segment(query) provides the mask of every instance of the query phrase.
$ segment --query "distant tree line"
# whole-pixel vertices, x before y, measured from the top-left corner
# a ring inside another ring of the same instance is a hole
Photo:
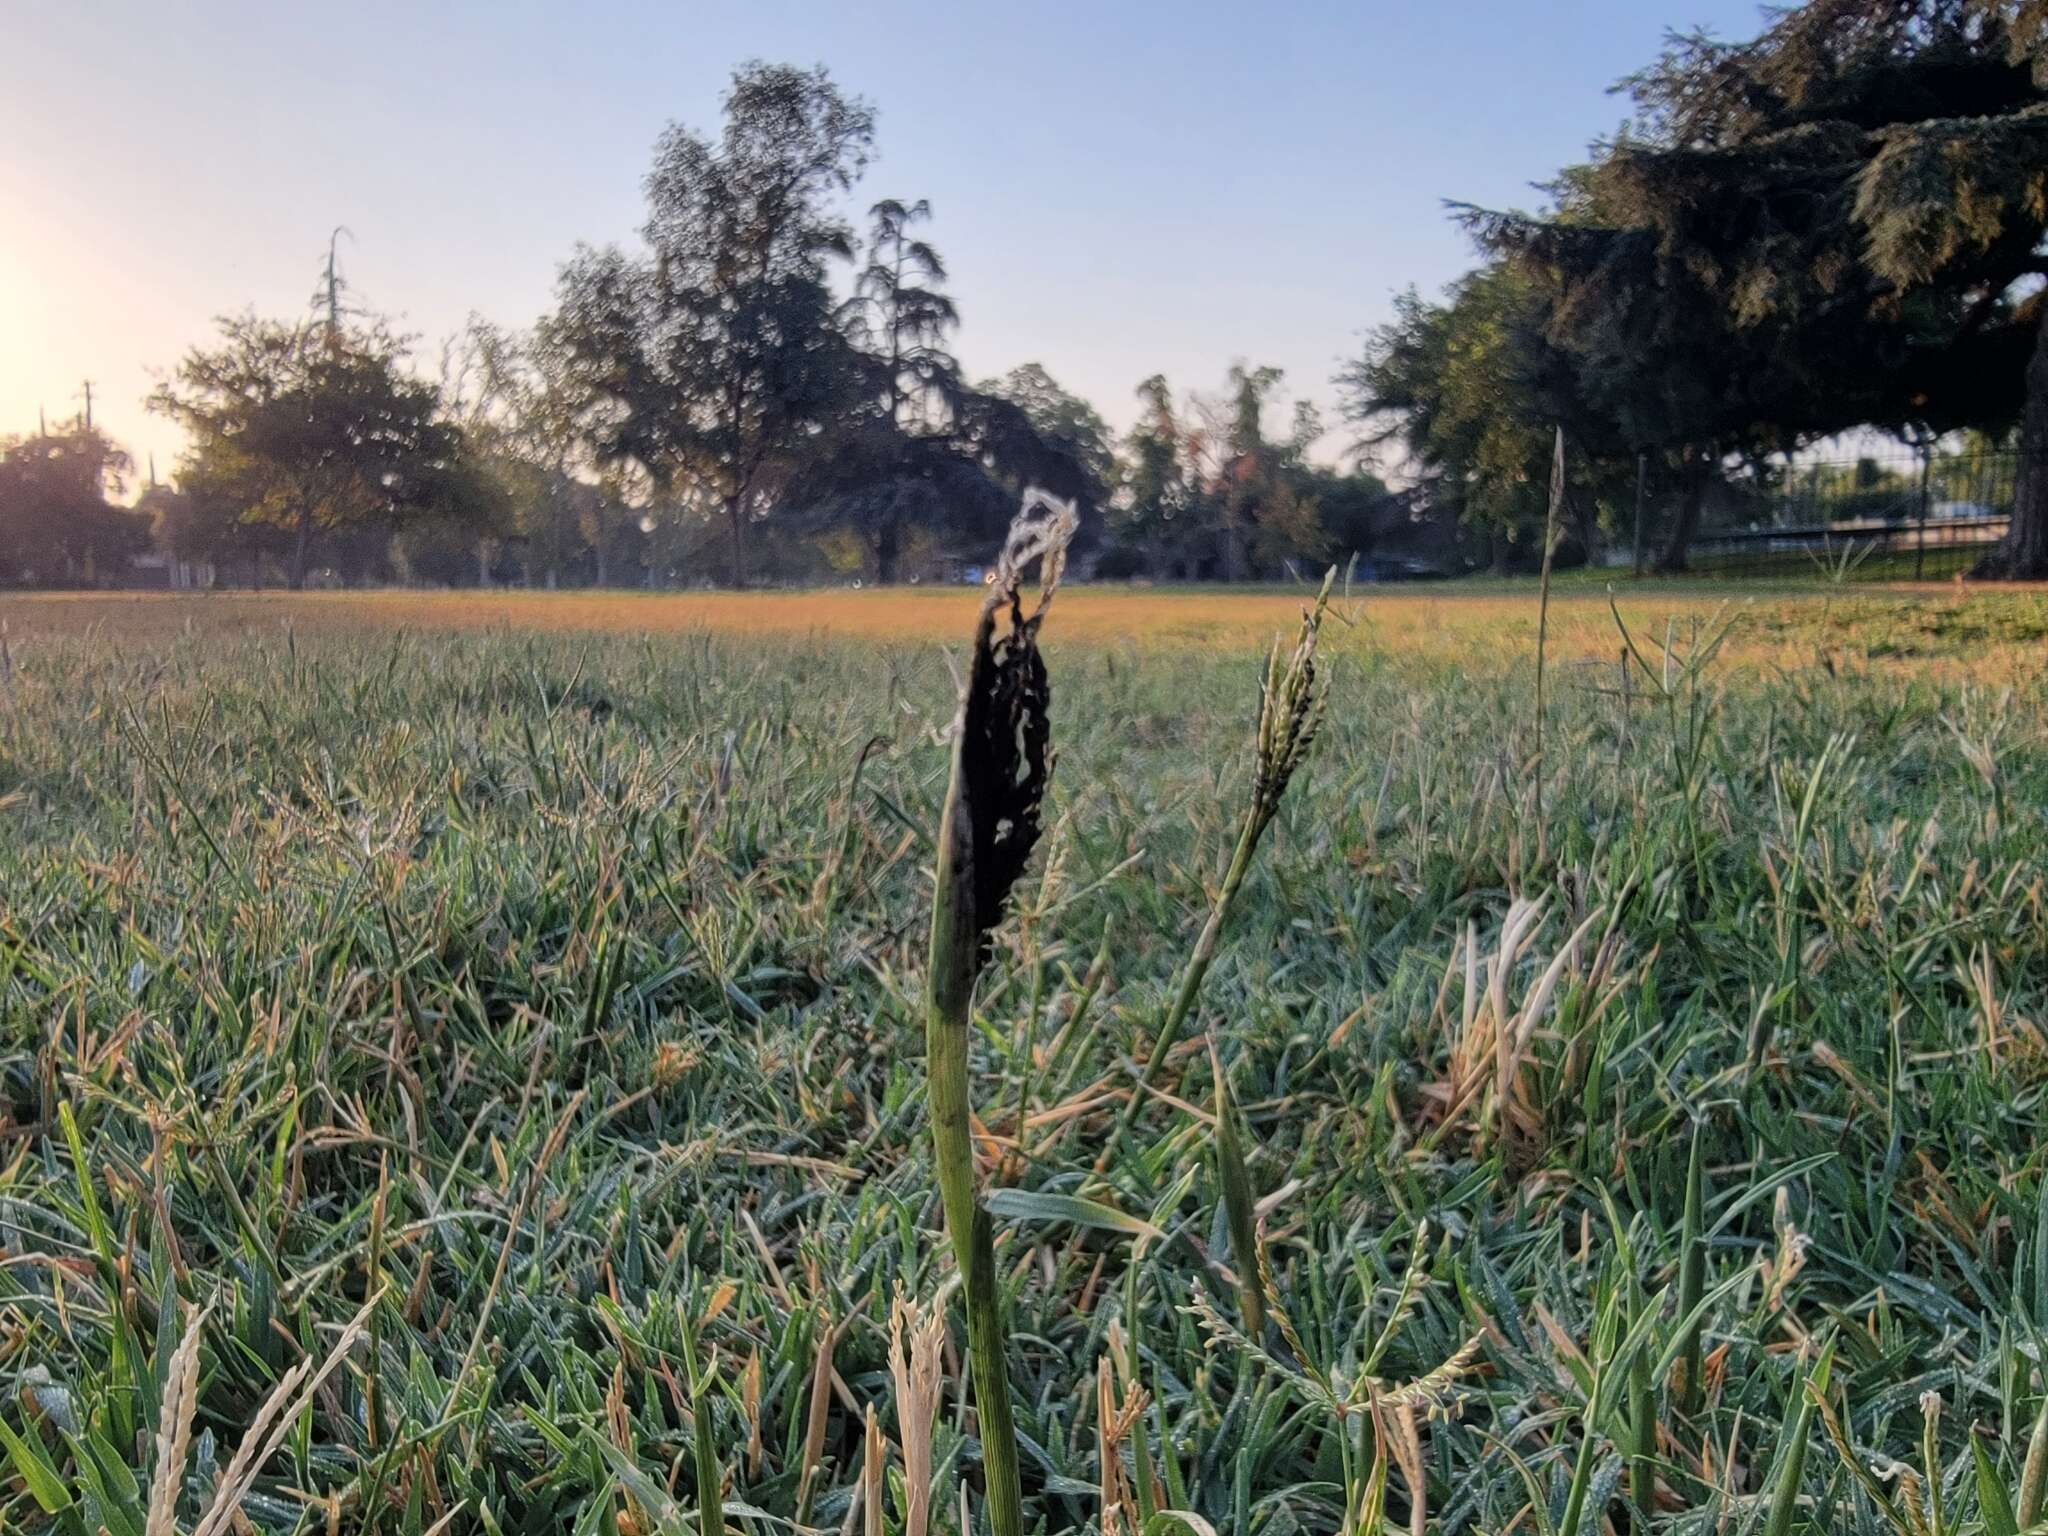
[[[1627,127],[1552,182],[1548,209],[1532,214],[1459,207],[1484,260],[1436,301],[1409,293],[1341,379],[1349,415],[1414,457],[1435,493],[1504,552],[1533,545],[1542,522],[1554,427],[1573,443],[1571,502],[1585,523],[1626,529],[1641,475],[1659,508],[1655,562],[1680,570],[1715,481],[1783,474],[1784,454],[1851,429],[1872,427],[1920,442],[1964,428],[2019,450],[2011,529],[1980,574],[2048,577],[2048,24],[2039,0],[1811,0],[1774,14],[1758,37],[1737,43],[1684,34],[1624,86],[1636,109]]]
[[[1983,574],[2048,577],[2048,11],[2036,0],[1806,0],[1742,42],[1682,34],[1624,86],[1635,109],[1624,128],[1555,178],[1538,213],[1455,206],[1481,261],[1437,299],[1409,292],[1336,380],[1361,448],[1390,456],[1407,489],[1310,460],[1325,425],[1306,404],[1279,422],[1277,370],[1239,364],[1214,394],[1178,394],[1162,376],[1139,384],[1137,425],[1121,436],[1037,364],[969,382],[949,347],[960,318],[923,201],[877,200],[858,231],[843,213],[875,147],[874,113],[817,70],[751,63],[735,74],[717,135],[672,125],[656,145],[638,244],[579,248],[562,268],[552,309],[522,332],[473,321],[424,379],[403,335],[341,303],[330,262],[326,302],[305,320],[231,319],[180,363],[152,400],[189,435],[174,489],[154,485],[133,513],[113,505],[133,466],[88,421],[0,444],[0,581],[91,582],[150,545],[238,580],[697,584],[907,578],[953,573],[981,557],[1026,483],[1079,499],[1092,545],[1076,552],[1096,573],[1184,580],[1276,576],[1294,562],[1381,556],[1422,525],[1435,529],[1434,569],[1534,563],[1556,429],[1570,442],[1568,558],[1640,532],[1662,569],[1683,569],[1706,508],[1757,502],[1797,449],[1860,428],[1924,443],[1967,429],[1977,444],[2018,451],[2010,531]]]
[[[0,467],[0,580],[91,584],[143,548],[212,567],[221,582],[393,581],[618,585],[898,579],[956,573],[985,557],[1027,483],[1082,502],[1102,573],[1175,579],[1248,578],[1366,548],[1388,494],[1376,478],[1316,466],[1306,452],[1323,425],[1302,408],[1284,433],[1271,428],[1278,370],[1233,368],[1222,395],[1177,399],[1162,377],[1141,384],[1142,422],[1119,443],[1098,412],[1036,364],[970,383],[948,346],[959,319],[924,201],[879,200],[858,234],[840,214],[874,147],[874,114],[821,71],[752,63],[735,74],[718,137],[673,125],[656,146],[640,248],[580,248],[562,269],[553,310],[517,333],[474,318],[428,379],[413,364],[411,340],[346,303],[336,274],[304,319],[228,318],[163,381],[150,402],[188,434],[174,489],[153,485],[132,511],[113,504],[131,467],[111,442],[82,427],[11,442]]]

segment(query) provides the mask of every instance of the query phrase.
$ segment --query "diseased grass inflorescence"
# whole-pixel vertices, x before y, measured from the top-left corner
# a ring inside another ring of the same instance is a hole
[[[957,719],[950,781],[940,823],[928,970],[927,1068],[934,1155],[947,1225],[963,1279],[989,1524],[997,1536],[1021,1536],[1024,1528],[1018,1451],[1009,1395],[1009,1355],[994,1260],[991,1219],[979,1200],[970,1122],[969,1051],[974,983],[990,952],[992,936],[1039,837],[1042,802],[1052,766],[1049,717],[1050,690],[1037,633],[1057,589],[1077,519],[1072,504],[1033,491],[1010,529],[978,620]],[[1022,609],[1021,582],[1034,561],[1040,567],[1041,595],[1028,617]]]
[[[991,939],[1040,836],[1043,801],[1053,765],[1049,716],[1050,685],[1037,634],[1060,583],[1067,546],[1078,525],[1073,505],[1034,491],[1011,526],[977,623],[957,729],[956,763],[942,833],[943,844],[970,878],[976,969],[986,962]],[[1039,566],[1040,594],[1029,616],[1023,611],[1023,580],[1033,563]]]

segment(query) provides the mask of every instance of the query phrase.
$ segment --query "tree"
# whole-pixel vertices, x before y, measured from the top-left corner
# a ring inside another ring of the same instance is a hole
[[[979,394],[1017,406],[1049,451],[1062,455],[1079,470],[1085,481],[1081,504],[1084,533],[1095,511],[1107,505],[1117,486],[1118,469],[1112,431],[1094,406],[1063,388],[1042,364],[1029,361],[997,379],[984,380],[976,387]]]
[[[949,536],[978,547],[998,537],[1024,488],[1034,485],[1091,505],[1102,493],[1085,463],[1085,408],[1061,392],[1043,370],[1017,381],[1026,392],[1014,399],[999,385],[976,390],[966,386],[944,341],[958,320],[954,305],[940,288],[946,269],[934,246],[911,231],[930,214],[928,205],[887,200],[874,207],[868,260],[844,313],[846,346],[839,356],[843,397],[783,488],[785,497],[806,508],[811,529],[854,534],[879,582],[894,582],[912,538],[934,543]]]
[[[846,350],[839,356],[845,398],[806,464],[797,490],[813,502],[812,526],[839,525],[857,534],[880,584],[896,582],[907,534],[913,529],[934,530],[950,518],[987,528],[996,512],[979,469],[954,440],[967,390],[945,341],[958,322],[957,308],[941,288],[947,271],[935,247],[912,230],[931,216],[929,203],[884,199],[870,210],[869,259],[856,280],[853,297],[842,313]]]
[[[887,198],[870,209],[869,259],[856,281],[854,298],[847,313],[850,340],[873,357],[886,420],[905,432],[941,428],[952,413],[961,391],[958,365],[943,343],[959,321],[957,307],[938,285],[946,280],[946,268],[934,245],[912,233],[913,226],[931,219],[928,200],[907,204]]]
[[[1185,434],[1176,414],[1171,389],[1164,375],[1155,374],[1140,383],[1135,391],[1144,409],[1125,439],[1126,466],[1117,511],[1118,531],[1143,554],[1146,567],[1155,580],[1184,571],[1185,541],[1195,497],[1187,458]]]
[[[1248,366],[1233,363],[1222,395],[1192,397],[1195,426],[1184,434],[1184,455],[1191,483],[1192,530],[1200,533],[1203,551],[1223,580],[1237,582],[1252,574],[1270,572],[1290,558],[1319,558],[1326,545],[1312,497],[1304,495],[1306,453],[1322,428],[1312,408],[1295,419],[1299,435],[1289,440],[1270,440],[1264,429],[1265,411],[1284,374],[1277,368]]]
[[[1307,401],[1296,402],[1289,436],[1275,439],[1266,432],[1265,416],[1283,376],[1279,368],[1236,365],[1229,372],[1226,390],[1212,397],[1193,393],[1181,407],[1163,374],[1142,381],[1136,391],[1142,407],[1138,421],[1125,435],[1112,507],[1112,526],[1118,544],[1106,561],[1107,570],[1144,570],[1155,579],[1213,576],[1232,581],[1275,572],[1289,560],[1320,558],[1329,547],[1316,503],[1316,488],[1326,476],[1308,460],[1310,448],[1324,433],[1320,416]]]
[[[1290,558],[1321,558],[1327,545],[1313,497],[1306,493],[1305,470],[1309,447],[1321,433],[1321,422],[1309,401],[1297,402],[1293,434],[1283,442],[1269,439],[1262,425],[1268,402],[1285,375],[1278,367],[1233,364],[1229,371],[1228,424],[1221,438],[1226,453],[1213,490],[1222,542],[1225,580],[1241,580],[1248,569],[1268,571]]]
[[[951,435],[957,451],[974,465],[983,482],[988,532],[1000,531],[1026,490],[1036,487],[1075,504],[1081,520],[1070,547],[1074,552],[1086,552],[1099,538],[1100,513],[1110,496],[1116,470],[1104,422],[1085,402],[1065,391],[1040,365],[1029,364],[962,394]],[[984,538],[983,529],[969,522],[974,538]]]
[[[843,396],[846,347],[827,280],[829,263],[851,255],[851,233],[830,205],[863,171],[873,139],[872,110],[840,92],[824,71],[756,63],[738,70],[724,102],[725,125],[716,145],[683,125],[670,125],[659,142],[647,184],[646,258],[630,258],[615,248],[581,251],[561,274],[559,311],[546,325],[551,344],[561,347],[582,402],[586,437],[600,461],[638,465],[661,494],[698,495],[717,504],[729,530],[732,580],[747,581],[746,529],[769,506]]]
[[[1488,540],[1497,566],[1507,566],[1514,548],[1534,549],[1546,517],[1553,434],[1562,425],[1575,451],[1569,457],[1572,503],[1586,508],[1613,497],[1631,470],[1614,424],[1586,398],[1578,363],[1545,335],[1550,319],[1536,281],[1517,266],[1494,260],[1455,282],[1442,302],[1428,302],[1412,290],[1396,298],[1394,319],[1370,334],[1362,354],[1337,375],[1346,417],[1365,430],[1361,447],[1370,453],[1396,443],[1427,486],[1430,499]]]
[[[0,442],[0,574],[13,581],[82,582],[89,586],[149,545],[148,520],[111,503],[109,497],[120,492],[131,465],[128,455],[98,429],[81,420],[70,428]]]
[[[1741,44],[1683,35],[1630,84],[1639,112],[1633,129],[1559,184],[1558,206],[1545,218],[1473,213],[1482,240],[1548,285],[1553,337],[1576,353],[1637,445],[1677,457],[1690,487],[1666,555],[1676,565],[1716,457],[1778,450],[1860,424],[1923,432],[2021,423],[2023,465],[2011,533],[1990,568],[2007,575],[2048,574],[2048,306],[2038,282],[2048,267],[2048,19],[2034,0],[1809,0]]]
[[[1329,557],[1341,562],[1351,558],[1373,556],[1378,539],[1378,526],[1391,494],[1385,482],[1372,473],[1356,468],[1346,471],[1307,466],[1303,473],[1307,494],[1313,497]]]
[[[403,345],[379,322],[344,328],[323,323],[274,321],[247,316],[221,319],[219,345],[193,349],[151,397],[151,407],[180,421],[192,439],[180,473],[181,485],[211,506],[234,509],[238,520],[277,527],[287,535],[288,581],[303,586],[316,545],[367,535],[380,539],[411,517],[439,516],[480,522],[491,514],[491,490],[466,459],[461,431],[441,416],[436,387],[402,372]]]
[[[502,500],[503,522],[493,533],[516,550],[528,581],[538,575],[550,590],[588,555],[599,554],[584,536],[599,492],[588,482],[576,399],[568,377],[569,362],[543,331],[517,334],[474,316],[443,363],[443,407],[462,429],[480,469],[492,479]]]
[[[146,497],[153,519],[153,537],[157,546],[180,560],[212,564],[225,578],[241,572],[251,587],[261,589],[266,569],[286,569],[290,558],[292,541],[286,530],[274,523],[248,520],[232,483],[217,484],[209,478],[205,462],[187,454],[176,489],[167,499]]]

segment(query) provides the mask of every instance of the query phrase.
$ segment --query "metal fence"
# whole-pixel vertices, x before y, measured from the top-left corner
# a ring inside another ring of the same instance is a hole
[[[1690,564],[1697,570],[1731,574],[1802,574],[1820,568],[1896,578],[1939,579],[1968,568],[2004,536],[2013,500],[2019,455],[2011,450],[1935,444],[1920,448],[1905,446],[1844,458],[1796,462],[1727,486],[1710,504],[1691,547]]]

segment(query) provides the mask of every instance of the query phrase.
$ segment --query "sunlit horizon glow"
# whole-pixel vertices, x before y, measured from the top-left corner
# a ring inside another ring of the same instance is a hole
[[[909,1],[876,7],[620,4],[579,8],[464,2],[422,11],[386,0],[319,14],[232,0],[181,8],[111,0],[39,12],[0,56],[0,229],[0,436],[73,419],[92,380],[95,418],[134,456],[136,479],[173,473],[182,435],[143,404],[153,384],[226,313],[305,313],[335,224],[350,227],[341,262],[355,297],[418,336],[421,370],[471,313],[523,328],[550,302],[556,266],[581,242],[632,241],[640,219],[640,179],[665,121],[716,128],[719,94],[734,65],[753,57],[820,63],[879,109],[879,157],[851,201],[854,215],[881,196],[928,197],[964,320],[954,348],[975,379],[1037,360],[1121,429],[1133,419],[1138,380],[1163,371],[1179,390],[1218,390],[1232,360],[1275,364],[1335,422],[1331,375],[1409,283],[1432,292],[1470,264],[1443,198],[1528,206],[1532,189],[1626,115],[1606,87],[1653,56],[1665,27],[1701,24],[1742,36],[1758,19],[1751,0],[1597,0],[1556,13],[1490,0],[1458,10],[1317,0],[1258,17],[1218,4],[1049,5],[1014,14]]]

